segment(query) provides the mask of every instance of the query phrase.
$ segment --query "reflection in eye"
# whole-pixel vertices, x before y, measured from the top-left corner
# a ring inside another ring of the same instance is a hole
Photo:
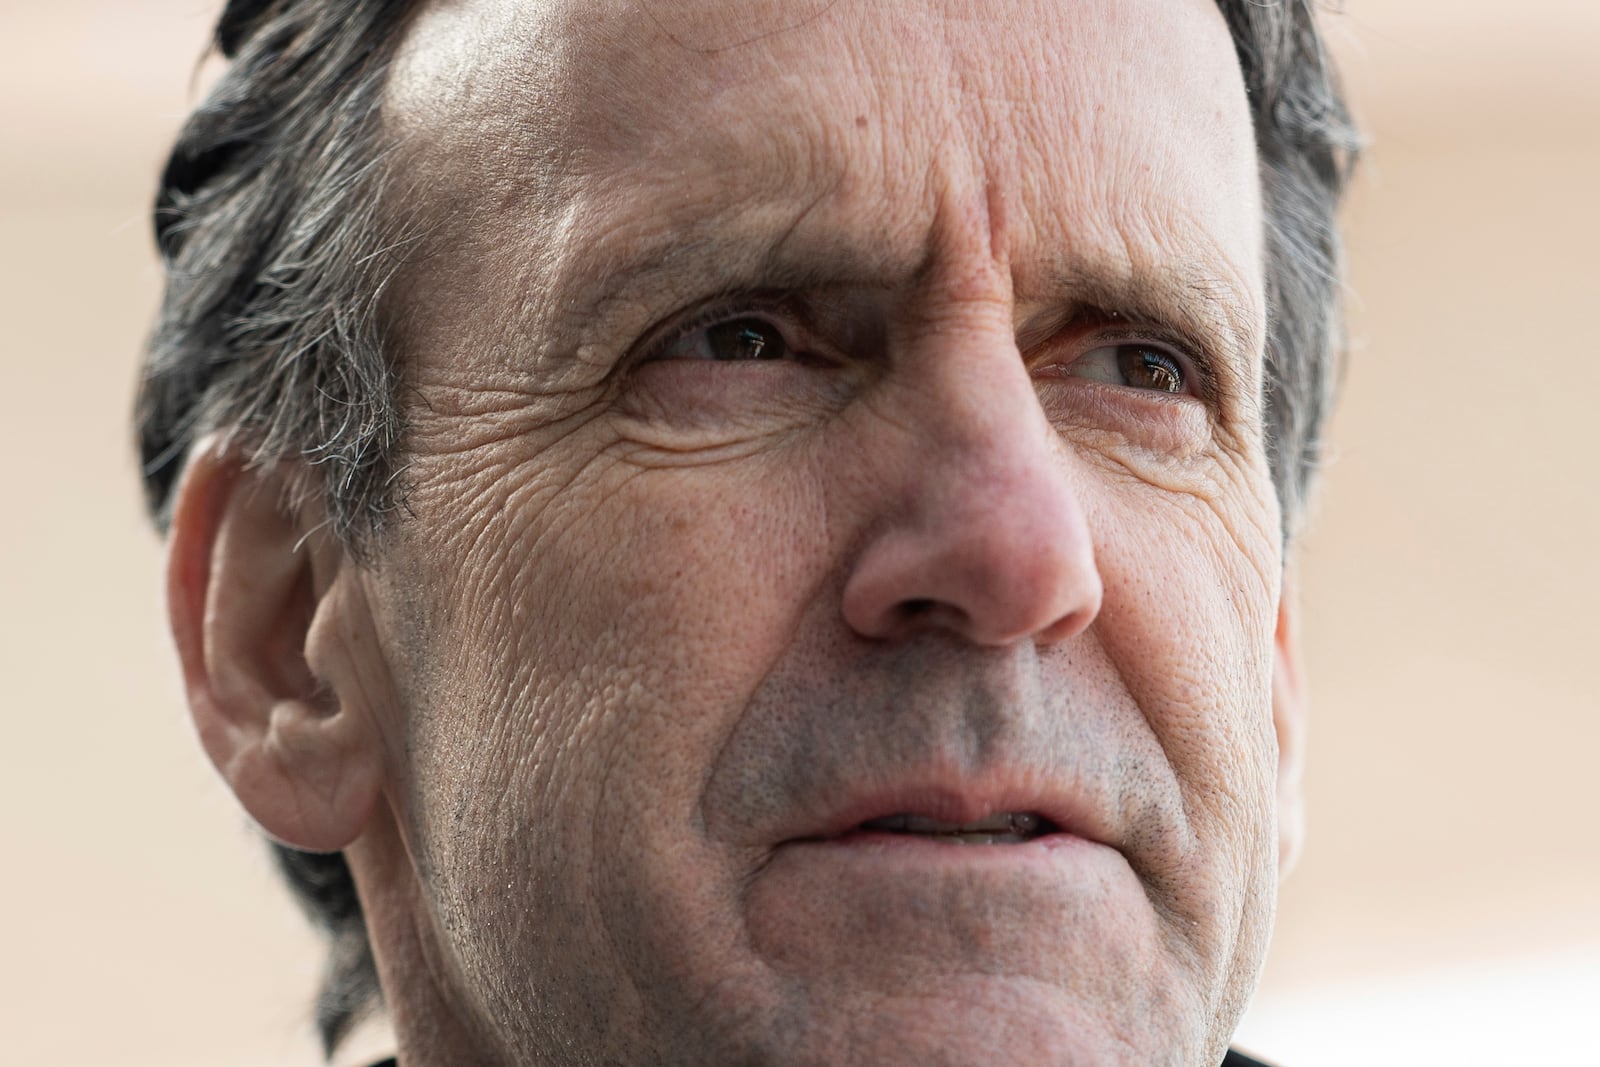
[[[1104,346],[1086,352],[1071,362],[1070,372],[1077,376],[1111,384],[1170,393],[1186,392],[1188,384],[1184,367],[1175,357],[1159,348],[1147,345],[1130,343]]]
[[[770,321],[755,317],[738,317],[684,330],[668,343],[657,358],[670,359],[729,361],[776,360],[786,358],[790,353],[782,331]]]

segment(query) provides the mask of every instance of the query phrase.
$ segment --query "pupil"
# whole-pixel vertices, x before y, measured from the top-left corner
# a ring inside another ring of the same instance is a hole
[[[719,360],[769,360],[783,356],[784,344],[781,336],[770,324],[754,319],[738,319],[710,327],[706,333],[714,357]]]
[[[1130,385],[1168,392],[1179,392],[1182,388],[1182,376],[1169,358],[1158,352],[1130,346],[1124,350],[1119,362],[1125,379]]]

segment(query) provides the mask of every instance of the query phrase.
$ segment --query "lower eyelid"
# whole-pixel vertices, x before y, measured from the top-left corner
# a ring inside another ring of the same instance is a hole
[[[792,314],[787,314],[782,307],[756,302],[755,303],[715,304],[695,312],[685,319],[659,333],[658,337],[645,345],[638,362],[648,362],[664,358],[669,350],[697,331],[703,331],[719,324],[742,318],[760,319],[771,323],[785,338],[791,349],[800,350],[801,346],[795,343],[798,331]]]
[[[1204,449],[1211,439],[1215,421],[1211,406],[1190,395],[1118,387],[1106,387],[1103,383],[1081,380],[1070,384],[1064,381],[1054,388],[1045,385],[1040,391],[1040,402],[1047,418],[1065,435],[1090,434],[1089,440],[1102,440],[1096,435],[1109,434],[1109,438],[1139,449],[1170,456],[1190,456]]]
[[[1201,398],[1205,391],[1205,375],[1196,367],[1196,361],[1167,344],[1142,338],[1103,340],[1085,349],[1066,366],[1076,365],[1086,357],[1103,352],[1114,362],[1115,384],[1145,392],[1154,392],[1169,395],[1188,395]],[[1185,388],[1177,392],[1130,385],[1121,381],[1120,353],[1129,348],[1136,348],[1156,354],[1176,373]]]

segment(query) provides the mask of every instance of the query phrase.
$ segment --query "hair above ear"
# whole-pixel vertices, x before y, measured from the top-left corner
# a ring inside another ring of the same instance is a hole
[[[235,56],[245,41],[265,19],[273,5],[271,0],[229,0],[218,19],[214,35],[217,48],[228,58]]]
[[[340,634],[361,602],[350,594],[355,577],[311,504],[292,510],[288,505],[289,466],[248,467],[213,438],[200,444],[188,463],[177,492],[168,553],[168,609],[192,716],[205,751],[244,807],[270,836],[293,847],[313,851],[341,850],[360,834],[380,792],[382,762],[368,710],[350,696],[360,688],[339,681],[349,674],[337,664]],[[313,643],[331,646],[334,678],[324,677],[313,667]]]

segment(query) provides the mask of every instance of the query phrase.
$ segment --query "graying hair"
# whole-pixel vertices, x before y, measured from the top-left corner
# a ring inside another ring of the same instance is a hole
[[[396,378],[377,313],[385,282],[398,264],[398,238],[380,211],[385,177],[380,109],[384,73],[408,0],[281,0],[265,3],[232,1],[222,17],[215,40],[232,64],[184,127],[162,176],[154,214],[156,238],[168,272],[165,297],[150,341],[136,411],[148,506],[163,527],[187,453],[199,436],[218,431],[254,462],[297,456],[315,480],[298,488],[322,493],[335,531],[344,543],[361,547],[399,500],[394,480],[401,428]]]
[[[395,266],[394,239],[379,212],[384,180],[380,107],[385,71],[409,0],[230,0],[215,31],[216,46],[231,62],[227,71],[181,132],[160,181],[154,214],[156,240],[167,270],[167,287],[145,360],[135,414],[148,508],[160,529],[167,529],[175,486],[192,445],[203,435],[218,431],[254,462],[299,456],[297,494],[320,492],[336,536],[360,554],[399,498],[395,484],[401,428],[396,367],[388,360],[377,310],[384,282]],[[318,1029],[328,1055],[381,994],[359,899],[342,853],[314,854],[274,844],[274,856],[296,899],[328,940],[329,954],[315,1009]]]
[[[319,494],[336,535],[364,559],[402,501],[402,368],[391,361],[378,308],[385,285],[402,260],[403,236],[380,210],[387,175],[381,101],[385,73],[413,0],[229,0],[216,28],[215,45],[232,62],[214,89],[183,127],[161,179],[154,212],[156,239],[168,273],[166,290],[143,369],[135,417],[148,507],[163,532],[187,454],[201,435],[219,431],[252,463],[298,457],[298,494]],[[1341,348],[1339,292],[1340,242],[1334,219],[1359,142],[1313,20],[1312,0],[1217,0],[1234,39],[1252,110],[1264,194],[1269,322],[1265,383],[1266,439],[1287,540],[1296,532],[1319,460],[1321,428],[1332,400]],[[328,1053],[381,996],[361,908],[344,857],[273,847],[293,894],[329,940],[330,954],[316,1009],[318,1027]]]

